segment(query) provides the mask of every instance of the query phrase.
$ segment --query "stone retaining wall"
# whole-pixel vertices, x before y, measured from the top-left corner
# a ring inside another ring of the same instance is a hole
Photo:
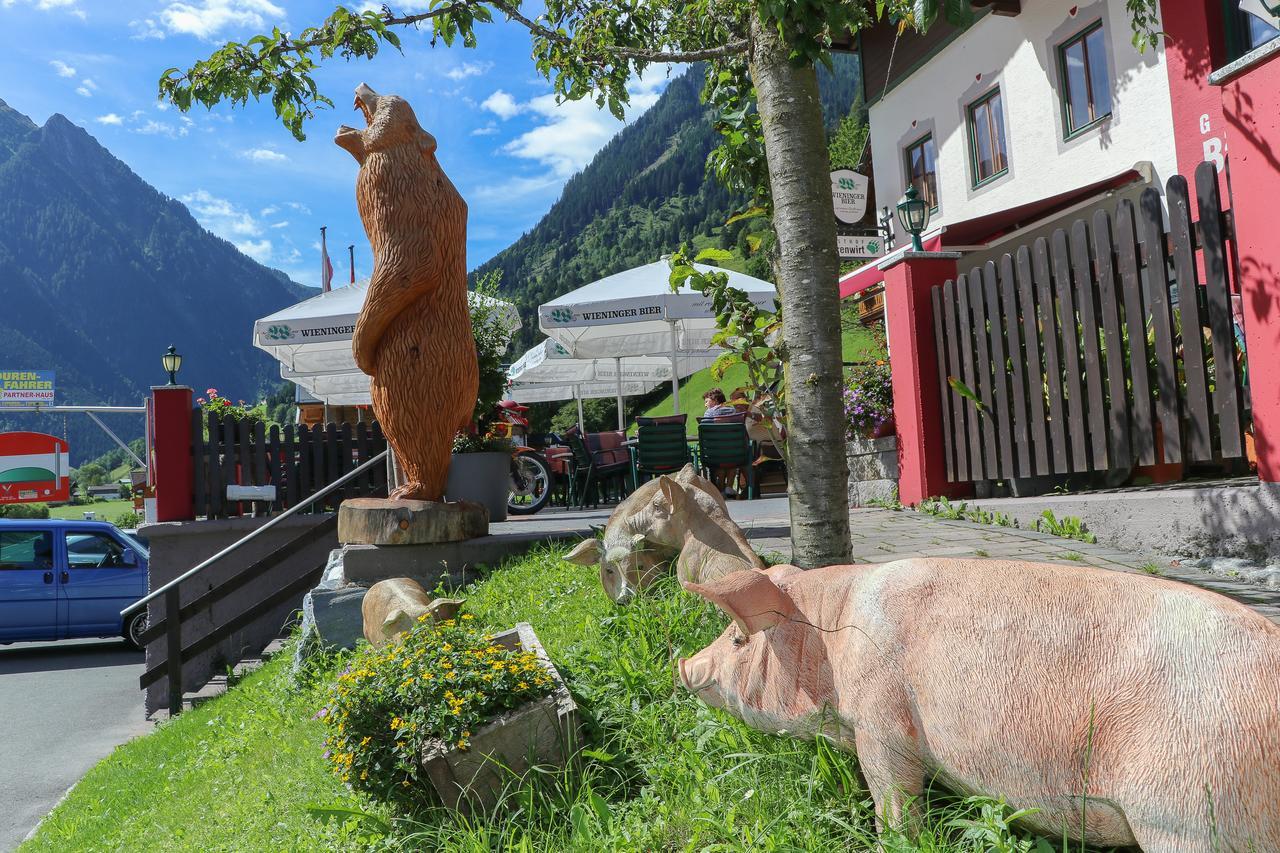
[[[897,494],[899,471],[896,436],[874,439],[857,438],[846,441],[847,457],[850,471],[849,484],[849,506],[867,506],[871,500],[892,500]]]

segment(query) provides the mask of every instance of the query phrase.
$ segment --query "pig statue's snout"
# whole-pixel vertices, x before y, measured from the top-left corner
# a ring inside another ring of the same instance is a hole
[[[678,669],[681,682],[686,689],[695,694],[711,685],[714,681],[714,666],[710,661],[693,658],[680,658],[678,662]]]

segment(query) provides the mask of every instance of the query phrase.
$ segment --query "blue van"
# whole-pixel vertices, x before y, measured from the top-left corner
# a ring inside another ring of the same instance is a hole
[[[136,648],[142,648],[139,639],[146,626],[146,610],[132,615],[125,626],[119,612],[146,594],[148,550],[143,545],[108,522],[0,519],[0,644],[22,641],[42,641],[76,638],[122,636]]]

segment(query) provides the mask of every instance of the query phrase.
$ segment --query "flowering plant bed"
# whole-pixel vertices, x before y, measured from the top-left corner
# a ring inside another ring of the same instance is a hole
[[[577,735],[577,708],[528,624],[493,636],[475,627],[468,613],[456,620],[422,620],[398,643],[378,648],[362,648],[334,685],[327,704],[316,714],[327,723],[326,755],[336,775],[352,787],[408,811],[436,803],[463,810],[475,804],[492,805],[508,777],[506,767],[517,774],[533,764],[563,764]]]
[[[851,369],[843,393],[843,402],[847,425],[847,437],[851,439],[858,437],[875,438],[892,433],[893,410],[892,375],[888,363],[882,359],[871,363],[858,364]]]

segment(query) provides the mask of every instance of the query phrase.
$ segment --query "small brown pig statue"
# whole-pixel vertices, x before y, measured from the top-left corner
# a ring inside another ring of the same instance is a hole
[[[1069,837],[1106,847],[1138,844],[1144,851],[1280,851],[1280,629],[1258,613],[1219,595],[1167,580],[1090,568],[1005,561],[922,558],[877,565],[837,566],[807,571],[784,565],[685,586],[717,604],[734,622],[711,646],[678,663],[682,683],[698,697],[761,730],[809,738],[822,731],[858,757],[881,823],[913,828],[915,804],[929,778],[961,793],[1003,797],[1014,809],[1037,809],[1026,823],[1053,838]]]
[[[606,525],[603,540],[586,539],[565,558],[580,565],[599,565],[601,581],[608,596],[617,603],[627,603],[636,592],[652,584],[673,559],[681,581],[707,581],[743,569],[764,569],[764,565],[730,517],[723,498],[712,483],[694,472],[693,465],[687,465],[674,477],[663,475],[640,486],[613,511]]]
[[[362,602],[363,633],[366,639],[375,647],[383,645],[411,629],[420,616],[426,614],[437,620],[447,620],[455,617],[463,601],[459,599],[434,599],[416,582],[408,578],[392,578],[375,583],[369,589]]]

